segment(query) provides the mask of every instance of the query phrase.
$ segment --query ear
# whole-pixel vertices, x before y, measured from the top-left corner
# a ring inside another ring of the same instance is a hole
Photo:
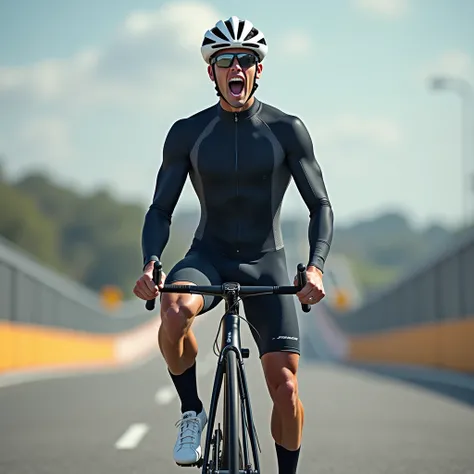
[[[263,70],[263,66],[261,62],[259,62],[257,66],[256,75],[256,79],[259,79]]]
[[[208,65],[207,69],[209,77],[211,81],[215,82],[215,80],[212,66],[210,65]]]

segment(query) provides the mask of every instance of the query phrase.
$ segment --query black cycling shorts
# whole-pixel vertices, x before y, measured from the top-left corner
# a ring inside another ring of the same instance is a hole
[[[222,255],[217,252],[209,252],[194,242],[185,257],[174,266],[166,277],[165,283],[170,284],[180,281],[193,283],[197,285],[218,285],[226,281],[233,281],[243,285],[291,285],[288,273],[284,249],[267,252],[252,260],[240,260]],[[300,344],[299,327],[295,304],[296,297],[292,295],[264,295],[260,296],[241,297],[246,319],[250,324],[250,329],[259,350],[260,358],[264,353],[286,351],[300,354]],[[203,314],[218,305],[222,298],[204,294],[204,306],[199,314]]]

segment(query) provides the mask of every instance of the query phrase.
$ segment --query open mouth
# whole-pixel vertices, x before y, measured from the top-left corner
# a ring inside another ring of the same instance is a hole
[[[229,87],[230,93],[235,97],[240,97],[242,94],[244,90],[244,84],[245,86],[244,80],[240,77],[232,77],[229,81],[228,85]]]

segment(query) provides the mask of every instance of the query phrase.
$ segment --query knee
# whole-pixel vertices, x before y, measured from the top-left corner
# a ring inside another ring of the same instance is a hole
[[[186,305],[171,301],[162,301],[161,312],[161,325],[169,340],[176,343],[180,338],[184,336],[189,326],[190,321],[194,315],[191,309]]]
[[[298,395],[298,384],[296,374],[285,368],[273,376],[268,378],[268,383],[271,397],[274,403],[280,410],[287,411],[294,411],[297,403]]]

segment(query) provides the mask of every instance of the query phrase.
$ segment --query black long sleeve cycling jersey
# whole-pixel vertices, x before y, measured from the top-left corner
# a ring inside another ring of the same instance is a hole
[[[188,175],[200,202],[201,212],[200,220],[193,239],[208,248],[231,257],[253,259],[266,252],[283,248],[283,242],[280,224],[280,212],[283,198],[291,179],[293,179],[309,211],[310,219],[308,233],[310,251],[308,265],[314,265],[322,271],[331,245],[333,230],[333,214],[320,167],[314,154],[312,141],[306,127],[298,117],[287,114],[256,99],[251,107],[243,112],[236,113],[225,111],[219,103],[173,124],[165,140],[162,165],[158,171],[153,201],[146,214],[142,235],[143,262],[146,266],[152,255],[160,257],[169,239],[172,215]]]

